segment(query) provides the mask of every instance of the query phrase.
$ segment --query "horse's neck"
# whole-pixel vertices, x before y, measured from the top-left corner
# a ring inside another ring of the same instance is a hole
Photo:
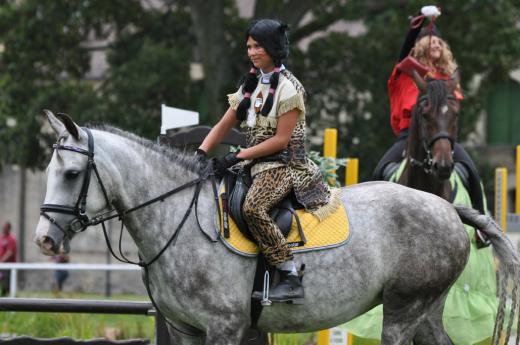
[[[449,180],[440,180],[431,174],[426,173],[426,172],[422,166],[414,165],[411,164],[411,158],[419,162],[424,162],[427,158],[427,154],[422,145],[421,139],[419,137],[417,132],[412,128],[407,145],[407,165],[403,173],[403,179],[400,181],[407,186],[416,189],[431,193],[443,198],[449,200],[451,192],[451,186]]]
[[[105,176],[110,174],[110,184],[107,188],[116,208],[120,211],[126,210],[143,203],[197,178],[196,174],[174,162],[169,158],[144,146],[125,138],[114,137],[108,135],[104,138],[99,140],[103,156]],[[172,234],[188,209],[196,188],[191,186],[169,197],[163,202],[157,202],[136,211],[125,216],[124,223],[126,227],[142,254],[156,253]],[[207,198],[205,191],[200,194],[201,199]]]

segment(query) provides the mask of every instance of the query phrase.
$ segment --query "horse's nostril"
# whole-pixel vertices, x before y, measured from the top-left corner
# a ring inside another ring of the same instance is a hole
[[[55,245],[53,240],[49,237],[44,235],[43,240],[41,243],[41,247],[46,250],[51,250],[53,249]]]

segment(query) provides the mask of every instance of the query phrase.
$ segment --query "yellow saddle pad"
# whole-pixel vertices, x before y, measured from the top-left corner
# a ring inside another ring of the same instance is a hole
[[[300,252],[316,250],[321,250],[340,246],[348,242],[349,236],[349,222],[344,206],[340,205],[333,213],[321,221],[315,216],[304,210],[295,210],[298,216],[305,236],[307,241],[305,245],[291,248],[292,252]],[[259,252],[259,247],[242,234],[235,223],[232,218],[228,214],[229,238],[224,237],[223,224],[222,199],[220,198],[221,215],[220,224],[220,237],[224,244],[231,250],[239,254],[247,256],[256,256]],[[300,242],[301,240],[296,222],[293,215],[292,227],[286,240],[289,243]]]

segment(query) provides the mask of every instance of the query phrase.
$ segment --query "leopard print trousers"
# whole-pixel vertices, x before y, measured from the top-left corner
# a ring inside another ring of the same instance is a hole
[[[277,225],[269,215],[269,210],[290,193],[293,187],[293,184],[289,168],[284,166],[271,169],[258,173],[254,178],[252,185],[247,194],[243,207],[243,214],[250,230],[257,242],[269,265],[274,266],[292,259],[293,257],[284,237]]]

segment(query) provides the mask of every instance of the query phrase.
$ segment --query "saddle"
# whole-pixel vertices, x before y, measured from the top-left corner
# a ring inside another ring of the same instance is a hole
[[[250,174],[250,167],[245,166],[235,170],[229,171],[223,179],[224,183],[225,191],[222,195],[223,207],[224,212],[229,214],[242,234],[253,243],[257,243],[248,226],[244,218],[242,211],[242,207],[249,189],[252,183],[252,178]],[[281,231],[284,237],[287,238],[292,227],[294,218],[300,235],[301,241],[297,243],[288,244],[293,247],[298,246],[302,246],[307,242],[300,222],[299,217],[295,211],[299,209],[303,209],[302,205],[298,203],[293,192],[292,192],[268,212]],[[229,228],[227,222],[224,222],[224,237],[229,238]]]

